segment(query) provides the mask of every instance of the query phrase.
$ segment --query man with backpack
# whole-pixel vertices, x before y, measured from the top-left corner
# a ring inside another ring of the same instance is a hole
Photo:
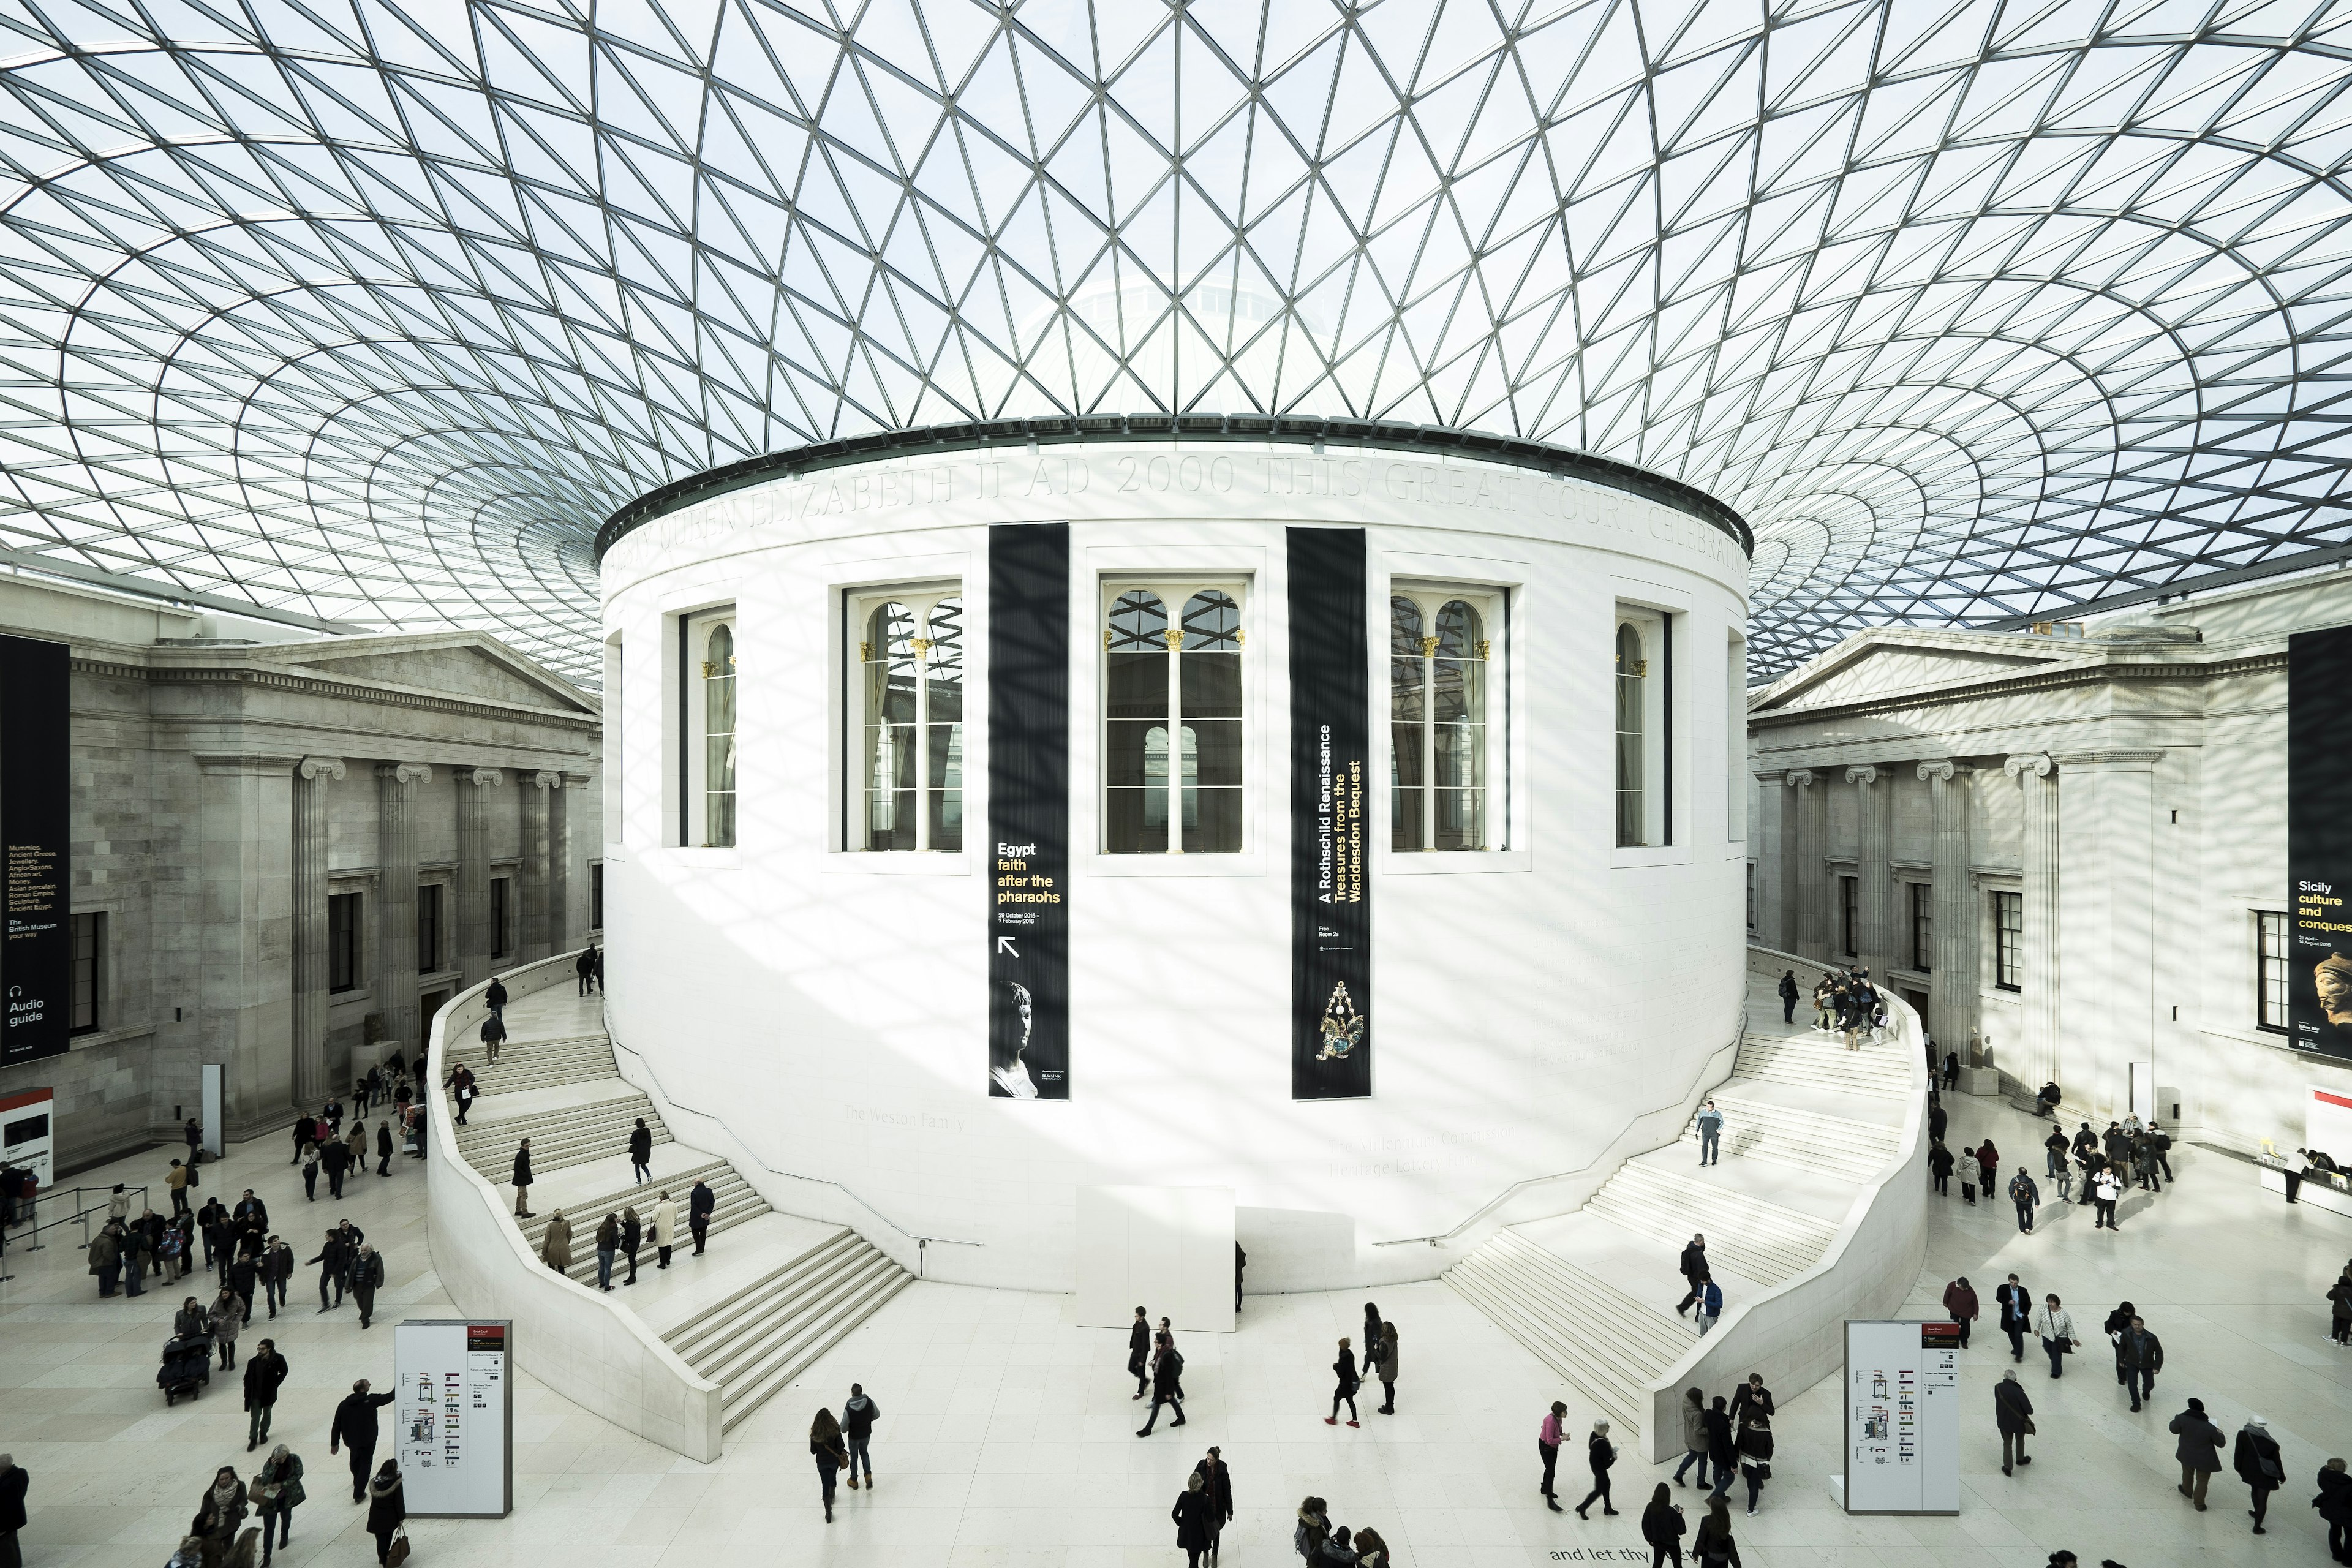
[[[1174,1406],[1175,1417],[1171,1426],[1180,1426],[1187,1423],[1181,1402],[1181,1379],[1184,1359],[1175,1347],[1171,1334],[1163,1330],[1156,1337],[1156,1348],[1151,1366],[1152,1401],[1145,1426],[1138,1431],[1137,1436],[1148,1436],[1155,1427],[1160,1406],[1164,1403]]]

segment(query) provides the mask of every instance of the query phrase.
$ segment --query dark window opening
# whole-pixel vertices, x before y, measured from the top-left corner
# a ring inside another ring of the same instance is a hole
[[[328,900],[329,918],[328,944],[329,989],[331,994],[356,990],[360,982],[361,893],[331,895]]]
[[[418,887],[416,898],[416,958],[418,972],[423,974],[432,973],[441,968],[441,911],[442,888],[436,884]]]
[[[78,913],[71,917],[70,1032],[78,1034],[93,1032],[100,1028],[106,915],[102,912]]]
[[[1997,892],[1991,894],[1996,934],[1995,954],[1996,962],[1995,984],[1997,988],[2013,992],[2021,990],[2021,941],[2022,933],[2021,892]]]

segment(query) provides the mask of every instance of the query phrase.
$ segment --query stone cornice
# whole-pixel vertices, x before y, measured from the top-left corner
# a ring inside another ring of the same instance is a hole
[[[2061,767],[2104,765],[2130,765],[2151,764],[2160,760],[2166,754],[2160,750],[2128,750],[2098,749],[2086,751],[2062,752],[2053,755],[2050,760]]]
[[[157,667],[78,657],[70,661],[72,673],[107,679],[140,680],[158,684],[230,684],[302,693],[378,706],[388,706],[508,721],[521,718],[560,728],[595,731],[602,724],[599,716],[517,704],[497,704],[393,689],[318,676],[294,676],[280,671],[217,666]]]
[[[1882,696],[1810,708],[1750,712],[1748,721],[1750,730],[1790,727],[1831,717],[1851,718],[1979,701],[1997,696],[2117,681],[2202,684],[2218,679],[2287,668],[2284,651],[2216,661],[2149,664],[2101,663],[2045,669],[2028,674],[2002,676],[1911,695]]]
[[[299,754],[236,752],[197,752],[193,753],[201,773],[218,775],[257,775],[278,774],[289,776],[303,760]]]

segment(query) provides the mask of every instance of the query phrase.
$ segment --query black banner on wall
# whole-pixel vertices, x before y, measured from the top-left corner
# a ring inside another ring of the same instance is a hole
[[[5,1025],[0,1025],[0,1067],[67,1052],[71,1024],[69,650],[66,644],[0,636],[0,846],[5,846],[5,934],[0,934],[0,995],[5,995]]]
[[[1366,536],[1362,529],[1287,529],[1291,711],[1293,967],[1292,1092],[1295,1100],[1360,1098],[1370,1095],[1370,944],[1367,845],[1370,787]]]
[[[1066,523],[992,526],[989,531],[989,970],[990,1097],[1066,1100],[1069,1091],[1067,895],[1068,788],[1069,542]]]
[[[2290,1042],[2296,1048],[2352,1061],[2352,626],[2291,636],[2289,647],[2288,766]]]

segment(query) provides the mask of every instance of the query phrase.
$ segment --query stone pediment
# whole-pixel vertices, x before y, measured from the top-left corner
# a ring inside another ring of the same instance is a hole
[[[1755,713],[1800,710],[1843,705],[2017,675],[2076,662],[2087,650],[2082,643],[1990,634],[1937,634],[1904,631],[1864,633],[1804,666],[1768,689],[1750,709]]]
[[[467,633],[451,637],[342,638],[271,650],[274,662],[285,662],[323,678],[394,686],[464,700],[589,713],[594,710],[575,688],[501,647]]]

